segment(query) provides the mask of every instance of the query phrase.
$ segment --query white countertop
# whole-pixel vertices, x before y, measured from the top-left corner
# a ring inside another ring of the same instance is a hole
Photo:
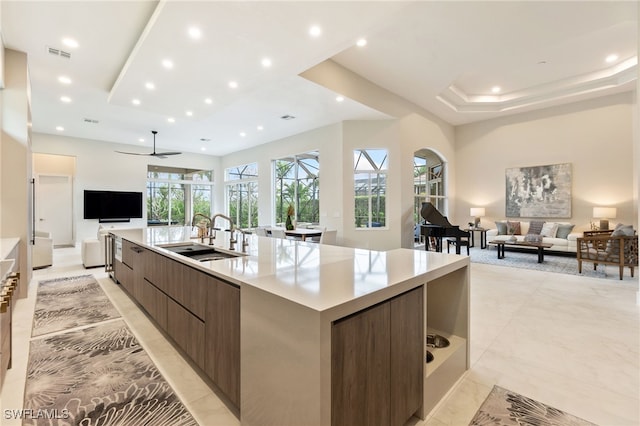
[[[240,286],[248,285],[284,298],[314,310],[324,311],[361,298],[389,292],[394,285],[402,284],[409,289],[469,264],[469,259],[465,256],[410,249],[397,249],[385,252],[358,249],[251,235],[245,235],[249,243],[246,256],[213,261],[201,262],[186,258],[164,249],[158,245],[200,240],[190,239],[191,227],[154,227],[136,232],[111,232],[117,235]],[[224,250],[228,249],[229,232],[218,232],[219,237],[213,246]],[[236,245],[236,251],[241,252],[240,240]]]

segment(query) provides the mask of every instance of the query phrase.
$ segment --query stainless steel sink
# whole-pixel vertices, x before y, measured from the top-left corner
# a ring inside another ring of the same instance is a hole
[[[186,257],[203,262],[243,256],[239,253],[231,253],[219,250],[217,248],[195,243],[185,243],[183,244],[174,244],[160,245],[160,247]]]

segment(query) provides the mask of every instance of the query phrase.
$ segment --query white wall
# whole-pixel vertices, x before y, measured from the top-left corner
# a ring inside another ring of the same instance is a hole
[[[0,205],[2,212],[0,216],[0,237],[20,237],[20,271],[23,278],[28,283],[31,277],[31,264],[32,210],[31,187],[30,122],[30,87],[27,64],[27,54],[6,48],[4,60],[5,74],[5,86],[1,93],[2,101],[2,131],[0,137],[1,164],[0,169],[1,178]],[[23,298],[27,293],[20,293]]]
[[[505,169],[510,168],[565,163],[571,163],[573,175],[572,200],[572,218],[558,220],[574,222],[578,228],[588,228],[594,206],[617,206],[617,219],[610,221],[637,225],[638,215],[634,208],[637,194],[634,190],[633,131],[633,93],[624,93],[593,100],[456,127],[456,208],[454,217],[457,223],[464,224],[470,220],[469,208],[473,206],[485,206],[487,216],[481,220],[484,227],[495,227],[493,221],[505,218]]]
[[[152,164],[208,170],[220,170],[220,157],[186,153],[163,160],[145,156],[132,156],[116,153],[115,150],[131,150],[130,146],[99,141],[38,133],[33,133],[32,138],[33,142],[32,149],[34,153],[43,153],[76,156],[76,171],[74,185],[74,217],[76,233],[76,244],[86,238],[95,238],[99,224],[97,220],[83,220],[83,193],[84,189],[135,191],[146,193],[147,165]],[[119,227],[146,227],[146,194],[142,219],[131,219],[131,223],[112,224]]]

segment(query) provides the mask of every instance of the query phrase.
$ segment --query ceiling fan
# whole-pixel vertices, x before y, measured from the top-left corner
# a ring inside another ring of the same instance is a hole
[[[114,151],[116,152],[129,155],[143,155],[156,157],[161,158],[166,158],[167,156],[183,154],[180,152],[156,152],[156,143],[155,139],[156,135],[158,132],[154,130],[152,130],[153,138],[153,152],[151,153],[138,153],[118,151]]]

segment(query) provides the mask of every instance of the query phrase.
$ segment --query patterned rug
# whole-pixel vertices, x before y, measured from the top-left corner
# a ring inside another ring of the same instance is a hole
[[[28,365],[24,407],[34,418],[24,418],[23,425],[62,425],[105,426],[109,425],[128,426],[148,425],[153,426],[198,425],[121,319],[86,328],[32,340]]]
[[[470,423],[470,426],[530,425],[535,426],[595,426],[595,424],[584,420],[542,403],[495,385],[492,390],[479,409]]]
[[[38,336],[58,331],[95,323],[106,320],[120,317],[119,313],[112,304],[98,283],[92,275],[83,275],[81,276],[70,277],[48,280],[39,282],[33,324],[32,337]]]
[[[505,252],[505,258],[501,259],[497,259],[497,247],[489,245],[487,249],[481,249],[477,246],[470,249],[470,258],[472,262],[527,269],[583,276],[588,277],[620,281],[619,272],[618,268],[605,265],[598,265],[597,270],[593,270],[593,263],[583,263],[582,274],[578,273],[578,266],[575,254],[573,256],[561,254],[549,254],[545,253],[543,263],[537,263],[537,252],[534,250],[530,252],[516,251],[512,251],[508,249]],[[637,282],[638,277],[631,278],[629,268],[625,268],[623,277],[623,281],[633,281]],[[462,253],[466,254],[464,247]]]

